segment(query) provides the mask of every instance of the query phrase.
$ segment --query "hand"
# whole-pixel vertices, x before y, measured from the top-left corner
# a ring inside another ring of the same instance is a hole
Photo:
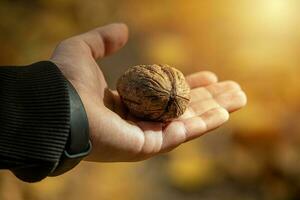
[[[186,112],[178,119],[166,124],[154,122],[141,121],[131,116],[126,110],[120,100],[118,93],[109,89],[102,72],[95,60],[100,59],[115,52],[122,47],[126,43],[128,36],[128,30],[125,24],[111,24],[65,40],[58,45],[50,60],[57,65],[65,76],[74,86],[82,100],[88,116],[89,123],[90,137],[93,147],[91,154],[85,159],[91,161],[135,161],[142,160],[161,153],[169,151],[181,144],[190,140],[198,137],[218,127],[228,120],[229,116],[228,111],[231,112],[239,109],[246,104],[246,96],[237,83],[230,81],[217,83],[217,78],[212,72],[199,72],[186,77],[187,81],[191,88],[191,100],[190,105]]]

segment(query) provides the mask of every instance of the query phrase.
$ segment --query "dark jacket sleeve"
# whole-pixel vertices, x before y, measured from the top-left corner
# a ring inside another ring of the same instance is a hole
[[[48,61],[43,61],[28,66],[18,67],[0,67],[0,169],[10,169],[16,176],[25,181],[31,182],[38,181],[46,177],[55,170],[66,147],[70,131],[70,106],[67,81],[64,77],[59,69],[52,63]]]

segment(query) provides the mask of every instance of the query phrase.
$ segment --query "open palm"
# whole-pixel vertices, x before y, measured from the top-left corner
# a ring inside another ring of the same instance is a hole
[[[93,149],[91,155],[86,159],[92,161],[135,161],[145,159],[157,154],[169,151],[181,144],[185,142],[200,136],[218,127],[228,120],[229,116],[228,112],[238,110],[246,104],[246,96],[237,83],[231,81],[217,82],[217,76],[210,72],[200,72],[187,76],[186,79],[191,88],[191,101],[187,110],[180,118],[166,124],[157,122],[142,121],[130,115],[122,103],[117,92],[109,89],[102,72],[95,60],[100,59],[118,50],[126,43],[128,36],[128,30],[125,24],[111,24],[65,40],[58,45],[50,60],[57,65],[68,80],[74,85],[82,100],[88,116],[90,132],[90,138],[93,145]]]

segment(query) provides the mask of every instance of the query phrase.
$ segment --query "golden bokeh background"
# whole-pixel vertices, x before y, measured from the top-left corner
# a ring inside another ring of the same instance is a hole
[[[0,200],[52,200],[61,199],[68,200],[97,199],[110,200],[121,199],[193,200],[197,199],[212,200],[297,200],[300,195],[300,47],[300,1],[296,0],[156,0],[148,1],[124,0],[0,0],[0,65],[23,65],[42,60],[48,59],[57,43],[65,38],[111,22],[126,22],[130,29],[130,39],[126,47],[114,55],[99,61],[101,68],[104,72],[110,86],[114,88],[117,79],[128,66],[147,63],[165,63],[175,66],[187,74],[201,70],[211,70],[218,74],[221,80],[233,79],[239,82],[249,96],[249,103],[247,107],[232,116],[230,122],[223,127],[192,142],[183,145],[173,152],[143,162],[131,163],[98,164],[83,162],[71,172],[56,178],[48,178],[40,183],[28,184],[19,181],[9,172],[1,171],[0,176]]]

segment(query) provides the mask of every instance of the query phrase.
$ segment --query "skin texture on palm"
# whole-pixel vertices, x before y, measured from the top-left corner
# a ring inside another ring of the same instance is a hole
[[[117,92],[109,89],[106,82],[101,69],[96,62],[96,59],[100,59],[115,52],[119,49],[124,46],[128,38],[128,30],[126,25],[122,24],[111,24],[65,40],[58,45],[51,58],[51,62],[55,62],[67,79],[73,84],[81,98],[85,107],[89,120],[90,136],[93,146],[92,153],[85,159],[90,161],[103,162],[137,161],[146,159],[160,153],[168,152],[183,143],[198,137],[220,126],[229,119],[229,113],[237,110],[246,105],[246,96],[237,83],[230,81],[218,82],[216,75],[211,72],[200,72],[189,75],[186,79],[191,88],[191,102],[186,112],[179,118],[167,124],[157,122],[141,121],[135,118],[128,113],[121,101]]]

